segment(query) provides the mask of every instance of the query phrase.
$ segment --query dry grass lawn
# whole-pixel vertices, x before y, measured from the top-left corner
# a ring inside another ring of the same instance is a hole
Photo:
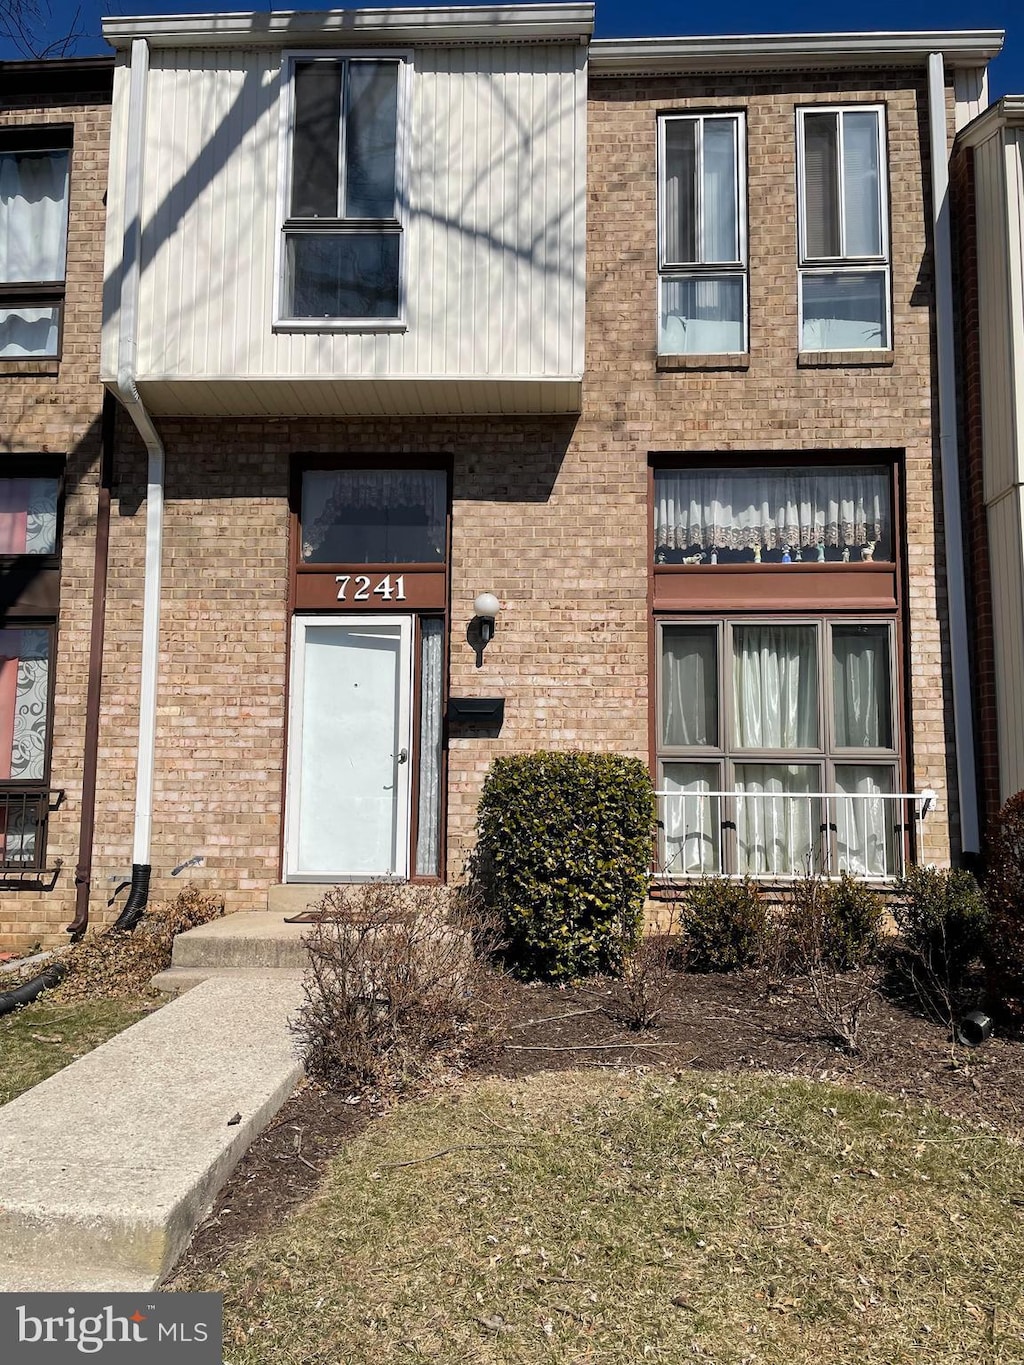
[[[479,1365],[637,1365],[641,1362],[717,1362],[721,1365],[920,1365],[991,1365],[1024,1361],[1024,1150],[995,1132],[955,1124],[936,1113],[875,1094],[800,1080],[715,1074],[643,1075],[589,1071],[470,1083],[440,1098],[399,1105],[350,1144],[314,1200],[213,1271],[175,1281],[175,1289],[217,1289],[225,1294],[225,1360],[234,1365],[361,1365],[422,1360]]]

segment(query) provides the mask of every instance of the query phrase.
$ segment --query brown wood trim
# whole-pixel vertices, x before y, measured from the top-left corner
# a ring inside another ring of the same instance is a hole
[[[294,602],[296,610],[312,610],[390,612],[444,611],[446,599],[446,574],[443,566],[430,572],[407,571],[405,567],[391,565],[384,571],[360,568],[344,571],[342,575],[334,573],[295,575]],[[375,587],[387,580],[393,593],[400,578],[405,596],[401,600],[393,595],[389,601],[374,592]],[[350,581],[345,585],[346,597],[340,600],[338,577],[347,577]],[[355,591],[364,591],[367,595],[357,600]]]
[[[92,609],[84,743],[83,748],[81,813],[78,858],[75,870],[75,915],[65,931],[76,941],[88,925],[92,872],[92,856],[95,825],[99,735],[109,556],[109,543],[116,401],[109,390],[105,390],[103,400],[92,592]]]
[[[781,566],[783,574],[750,572],[719,575],[721,568],[743,566],[718,566],[718,570],[707,573],[669,574],[655,573],[653,612],[751,612],[762,615],[767,612],[820,611],[825,603],[829,612],[855,611],[896,611],[896,572],[891,565],[885,573],[822,573],[812,571],[786,578],[785,570],[798,566]]]

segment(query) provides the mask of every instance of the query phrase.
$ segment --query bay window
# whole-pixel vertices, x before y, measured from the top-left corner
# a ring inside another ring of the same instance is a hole
[[[746,312],[745,145],[743,114],[664,115],[659,121],[659,354],[708,354],[741,353],[746,350]]]
[[[891,345],[889,252],[884,110],[881,106],[817,107],[798,109],[800,350],[807,351],[888,349]]]
[[[53,358],[59,356],[66,269],[70,151],[70,128],[59,127],[6,129],[0,135],[0,359]]]
[[[784,878],[835,870],[870,877],[890,877],[898,871],[902,849],[901,806],[888,798],[898,793],[899,754],[895,718],[895,621],[823,617],[737,618],[661,621],[658,626],[658,787],[663,792],[661,870],[670,877],[719,873]]]
[[[293,57],[290,67],[290,119],[282,244],[280,312],[281,321],[324,320],[377,323],[401,317],[402,198],[400,109],[403,62],[399,57]]]

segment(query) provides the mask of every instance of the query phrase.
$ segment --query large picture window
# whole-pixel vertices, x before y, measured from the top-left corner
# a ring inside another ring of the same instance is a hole
[[[800,255],[800,349],[805,351],[886,349],[891,346],[887,186],[884,109],[880,106],[858,106],[849,108],[806,108],[798,111],[800,195],[799,247]]]
[[[382,321],[399,319],[401,311],[401,242],[402,238],[400,121],[402,60],[388,57],[296,57],[291,62],[289,139],[280,310],[282,320]]]
[[[903,849],[902,806],[897,799],[899,762],[895,693],[895,622],[888,619],[850,619],[823,617],[663,621],[658,627],[658,786],[663,793],[661,871],[670,877],[721,873],[781,878],[831,871],[881,878],[897,874]]]
[[[70,155],[70,129],[56,128],[5,130],[0,136],[0,359],[53,358],[59,355],[66,268]]]
[[[707,354],[740,353],[746,350],[745,144],[743,114],[665,115],[659,121],[659,354]]]

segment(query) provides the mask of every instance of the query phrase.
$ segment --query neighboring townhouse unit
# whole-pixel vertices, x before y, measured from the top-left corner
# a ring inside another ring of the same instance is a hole
[[[113,60],[103,59],[0,63],[0,584],[0,948],[52,939],[88,905],[99,693],[102,595],[96,598],[96,540],[110,507],[103,452],[111,453],[112,401],[105,402],[99,371],[104,226]]]
[[[961,394],[969,509],[968,528],[973,585],[974,650],[981,786],[984,812],[990,817],[1002,802],[1024,788],[1024,380],[1024,96],[1006,96],[962,129],[956,141],[953,168],[955,219],[957,223],[962,370]]]
[[[590,5],[108,19],[103,30],[116,49],[101,376],[120,403],[108,613],[104,701],[96,853],[96,885],[133,874],[132,904],[193,879],[223,893],[230,909],[264,906],[271,888],[373,878],[457,879],[471,850],[480,783],[496,754],[542,747],[607,748],[649,760],[661,793],[660,880],[723,871],[784,880],[812,868],[890,879],[913,857],[942,862],[977,849],[963,581],[958,488],[945,159],[954,128],[985,106],[984,68],[1002,39],[991,32],[591,41]]]

